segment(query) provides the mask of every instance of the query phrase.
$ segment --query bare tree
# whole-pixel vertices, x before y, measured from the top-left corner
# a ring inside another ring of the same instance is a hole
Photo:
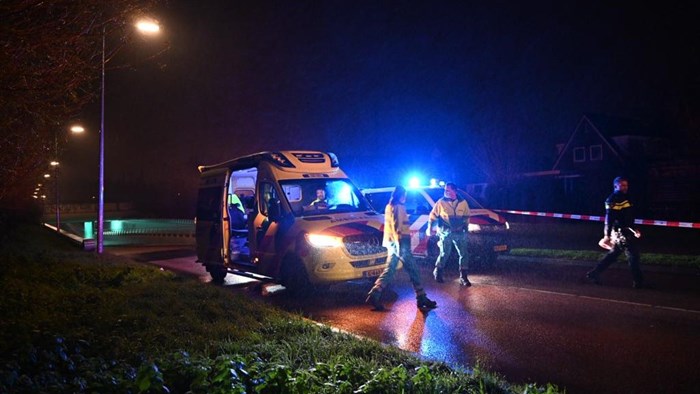
[[[79,114],[82,108],[99,94],[99,84],[103,33],[108,42],[107,61],[132,37],[130,26],[137,17],[145,15],[161,0],[126,0],[114,1],[92,0],[59,0],[49,1],[27,0],[3,0],[0,4],[0,154],[0,206],[17,205],[27,200],[42,172],[47,169],[47,154],[53,151],[54,134],[58,128],[66,127],[69,121]]]

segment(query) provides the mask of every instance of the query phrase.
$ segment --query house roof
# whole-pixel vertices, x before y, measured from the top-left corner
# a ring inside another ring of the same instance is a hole
[[[610,137],[629,135],[649,137],[659,137],[658,128],[650,126],[652,125],[639,119],[626,118],[601,114],[586,113],[582,116],[588,119],[598,130],[603,136]]]
[[[567,153],[571,149],[571,145],[574,140],[576,135],[585,124],[589,124],[591,128],[610,149],[614,153],[618,160],[623,161],[622,156],[619,148],[612,137],[634,135],[632,136],[651,137],[658,137],[657,129],[640,120],[600,114],[585,113],[582,117],[574,130],[570,136],[565,146],[561,151],[554,164],[553,170],[557,170],[561,160]]]

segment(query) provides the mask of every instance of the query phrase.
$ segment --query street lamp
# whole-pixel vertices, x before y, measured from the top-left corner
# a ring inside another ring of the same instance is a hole
[[[100,129],[99,152],[99,176],[98,199],[98,218],[97,241],[97,253],[102,255],[104,242],[104,147],[105,125],[105,68],[106,62],[105,58],[106,54],[106,23],[103,27],[102,42],[101,80],[101,118]],[[139,20],[135,25],[138,31],[148,34],[155,34],[159,32],[160,28],[158,24],[151,20]]]
[[[54,175],[55,179],[54,183],[55,191],[55,199],[56,221],[56,232],[60,231],[60,210],[59,187],[59,166],[60,162],[58,160],[58,130],[54,131],[55,143],[55,159],[50,162],[50,164],[54,169]],[[83,127],[79,125],[74,125],[70,127],[70,131],[74,134],[82,133],[85,131]]]

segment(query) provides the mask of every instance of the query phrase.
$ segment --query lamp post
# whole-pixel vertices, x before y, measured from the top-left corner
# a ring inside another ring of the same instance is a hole
[[[59,188],[59,167],[60,163],[58,160],[59,153],[58,152],[58,133],[57,129],[54,133],[55,145],[55,159],[49,163],[54,169],[54,177],[55,197],[56,231],[60,231],[60,202],[59,195],[60,197]],[[79,125],[75,125],[70,128],[71,133],[80,133],[84,132],[84,128]]]
[[[104,244],[104,167],[105,123],[105,76],[106,54],[106,24],[104,24],[102,34],[102,48],[101,71],[101,115],[100,128],[99,151],[99,172],[98,203],[97,253],[103,254]],[[153,21],[144,20],[136,22],[136,28],[140,31],[146,34],[155,34],[159,32],[159,25]]]

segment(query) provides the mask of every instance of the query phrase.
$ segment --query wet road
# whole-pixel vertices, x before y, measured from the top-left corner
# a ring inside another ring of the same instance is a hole
[[[473,366],[478,363],[488,370],[500,373],[510,382],[550,382],[566,388],[568,393],[670,393],[697,392],[700,382],[700,279],[697,271],[677,273],[647,271],[647,276],[655,285],[654,289],[632,290],[630,275],[622,263],[606,272],[601,287],[581,281],[588,266],[519,261],[501,261],[499,268],[475,273],[470,277],[475,286],[461,289],[456,282],[456,271],[448,271],[447,283],[437,284],[431,280],[429,266],[422,269],[427,292],[440,306],[427,314],[416,310],[414,295],[406,274],[400,271],[383,298],[388,310],[374,313],[362,302],[370,285],[366,283],[345,283],[303,300],[289,298],[284,291],[273,293],[276,287],[228,275],[227,285],[278,306],[340,329],[388,343],[428,358],[447,362],[453,365]],[[155,250],[134,252],[120,252],[163,267],[189,273],[208,280],[205,272],[188,251],[172,252]]]

